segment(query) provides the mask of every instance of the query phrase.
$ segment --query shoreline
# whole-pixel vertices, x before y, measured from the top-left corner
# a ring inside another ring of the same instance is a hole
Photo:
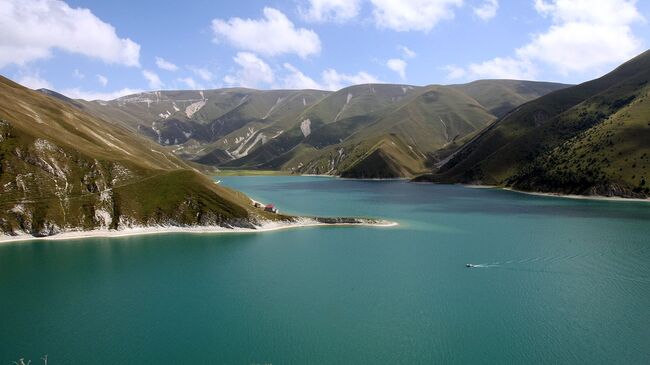
[[[559,198],[579,200],[609,201],[612,202],[637,202],[650,203],[650,198],[643,199],[641,198],[630,198],[618,197],[598,196],[596,195],[592,196],[582,195],[568,194],[554,193],[532,192],[517,190],[511,188],[501,187],[492,187],[502,190],[523,194],[535,196]]]
[[[412,178],[408,177],[386,178],[355,178],[341,177],[340,175],[320,174],[291,174],[293,173],[282,174],[280,170],[278,174],[266,174],[262,173],[258,174],[254,174],[255,170],[242,170],[245,171],[249,171],[252,173],[250,175],[246,174],[236,175],[225,175],[213,174],[210,176],[217,177],[263,177],[276,176],[289,177],[293,176],[302,177],[314,177],[335,179],[342,180],[365,181],[396,181],[411,180]]]
[[[470,189],[493,189],[534,196],[581,200],[605,201],[614,202],[633,202],[650,203],[650,198],[628,198],[613,196],[585,195],[566,194],[556,193],[533,192],[513,189],[513,188],[490,185],[465,184],[459,183],[441,183],[426,181],[411,181],[411,183],[418,184],[450,185],[458,185]]]
[[[244,228],[236,227],[230,228],[219,226],[195,226],[185,227],[171,226],[135,227],[118,230],[98,229],[86,231],[64,231],[51,236],[37,237],[27,234],[22,234],[14,236],[6,235],[0,235],[0,244],[4,244],[28,241],[45,241],[72,240],[90,238],[113,238],[148,235],[178,233],[189,234],[207,234],[260,233],[278,231],[288,229],[316,227],[324,227],[359,226],[383,228],[399,226],[398,222],[384,221],[365,221],[361,219],[359,223],[325,223],[309,218],[304,218],[294,222],[278,222],[268,221],[263,223],[255,228]]]

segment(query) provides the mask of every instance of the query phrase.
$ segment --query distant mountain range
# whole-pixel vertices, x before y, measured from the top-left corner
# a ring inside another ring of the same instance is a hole
[[[74,100],[48,90],[42,92],[66,101],[77,108],[146,137],[171,150],[182,159],[222,168],[274,169],[299,173],[339,175],[348,177],[373,178],[410,177],[429,171],[437,160],[437,152],[482,129],[518,105],[569,85],[551,83],[505,80],[484,80],[462,85],[417,87],[408,85],[374,84],[352,86],[335,92],[312,90],[254,90],[241,88],[191,91],[160,91],[136,94],[106,102]]]
[[[464,145],[445,151],[445,158],[434,173],[420,177],[415,180],[448,183],[466,183],[505,186],[521,190],[570,194],[615,196],[644,198],[650,196],[650,83],[650,51],[647,51],[598,79],[550,93],[517,108],[470,139]]]

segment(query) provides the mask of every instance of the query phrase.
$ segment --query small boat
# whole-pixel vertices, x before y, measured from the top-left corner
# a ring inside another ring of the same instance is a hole
[[[477,266],[478,265],[470,264],[466,264],[466,268],[476,268]]]

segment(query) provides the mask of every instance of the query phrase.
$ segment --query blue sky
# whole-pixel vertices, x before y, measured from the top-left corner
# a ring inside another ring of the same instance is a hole
[[[49,87],[72,97],[108,99],[142,90],[208,88],[243,86],[259,88],[311,88],[336,89],[352,84],[370,82],[406,83],[415,85],[460,83],[483,78],[516,78],[578,83],[598,76],[648,48],[650,1],[610,0],[396,0],[195,1],[3,0],[0,4],[0,73],[30,87]]]

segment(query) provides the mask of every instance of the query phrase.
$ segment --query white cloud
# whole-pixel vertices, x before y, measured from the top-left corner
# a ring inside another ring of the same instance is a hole
[[[515,78],[536,79],[542,66],[546,66],[552,71],[565,76],[570,75],[591,78],[603,73],[608,69],[629,59],[642,51],[642,41],[632,33],[631,25],[645,20],[636,7],[636,0],[601,0],[597,1],[587,0],[535,0],[535,9],[540,15],[552,18],[552,25],[544,32],[534,35],[529,43],[515,50],[513,56],[495,58],[484,62],[472,64],[465,68],[449,69],[449,77],[486,78]]]
[[[468,68],[469,74],[476,78],[518,79],[523,79],[527,80],[536,78],[537,70],[533,64],[525,60],[510,57],[502,58],[498,57],[491,60],[480,63],[471,64]]]
[[[399,50],[403,53],[403,57],[408,59],[413,58],[417,56],[417,53],[408,48],[408,47],[400,45],[399,47],[398,45],[398,50]]]
[[[323,80],[323,87],[328,90],[338,90],[346,86],[353,85],[361,84],[376,83],[380,82],[375,76],[371,75],[364,71],[359,72],[353,75],[346,74],[342,74],[333,69],[328,69],[324,71],[322,76]]]
[[[474,14],[483,20],[487,21],[495,17],[497,13],[498,7],[499,9],[499,4],[498,0],[484,0],[480,6],[473,7]]]
[[[447,71],[447,78],[451,80],[468,79],[506,79],[533,80],[537,78],[539,71],[535,64],[528,60],[514,57],[497,57],[493,59],[479,63],[473,63],[464,68],[453,65],[447,65],[441,69]]]
[[[451,80],[463,79],[467,75],[467,71],[463,68],[455,65],[448,65],[441,68],[442,70],[447,72],[447,78]]]
[[[323,22],[327,21],[342,22],[350,20],[356,17],[359,13],[361,5],[361,0],[309,0],[309,5],[308,9],[300,9],[301,14],[305,20],[317,22]]]
[[[85,77],[85,75],[77,69],[74,69],[73,73],[73,77],[77,79],[84,79]]]
[[[166,60],[161,57],[156,57],[155,60],[157,67],[160,69],[168,71],[176,71],[178,70],[178,66],[173,63]]]
[[[546,32],[535,35],[531,42],[517,50],[517,55],[523,59],[537,60],[549,65],[563,75],[575,72],[595,71],[602,72],[603,68],[626,61],[642,50],[642,42],[632,33],[631,24],[645,20],[636,7],[636,0],[601,0],[597,1],[585,0],[554,0],[549,2],[542,0],[536,0],[535,7],[540,14],[552,17],[553,24]]]
[[[284,79],[283,87],[289,89],[322,89],[321,85],[315,81],[311,78],[307,76],[295,67],[289,63],[285,63],[283,66],[289,73]]]
[[[271,67],[256,55],[249,52],[238,52],[236,56],[233,58],[234,62],[238,64],[239,68],[234,75],[228,75],[224,78],[224,82],[230,85],[255,88],[261,85],[274,83],[275,75]]]
[[[108,83],[108,78],[106,76],[99,74],[96,75],[98,81],[102,86],[106,86]]]
[[[34,73],[29,73],[21,75],[16,81],[18,83],[28,88],[36,90],[37,89],[44,88],[49,89],[53,89],[52,84],[40,76],[38,72],[32,72]]]
[[[321,52],[321,43],[317,34],[311,30],[296,27],[282,12],[273,8],[267,7],[263,10],[264,18],[259,20],[236,18],[232,18],[227,21],[215,18],[212,22],[212,29],[214,33],[214,42],[227,41],[237,48],[258,53],[267,56],[273,56],[283,54],[295,54],[303,58]]]
[[[437,25],[438,22],[454,18],[454,8],[462,6],[464,0],[402,0],[398,1],[392,0],[370,0],[374,7],[373,11],[373,15],[376,25],[381,28],[385,28],[397,31],[422,31],[427,32]]]
[[[483,2],[480,6],[476,6],[471,9],[474,10],[474,15],[484,20],[489,20],[493,18],[497,15],[497,10],[499,10],[499,0],[483,0]]]
[[[391,59],[387,61],[386,66],[390,69],[398,74],[402,80],[406,80],[406,70],[407,64],[404,60],[400,59]]]
[[[118,38],[114,27],[98,18],[89,9],[79,8],[72,8],[62,1],[56,0],[1,0],[0,5],[0,61],[0,68],[10,64],[23,65],[31,61],[51,56],[52,48],[100,59],[106,62],[131,66],[139,66],[140,45],[127,38]]]
[[[194,73],[196,75],[202,79],[206,81],[211,81],[213,77],[213,74],[208,69],[204,68],[200,68],[192,66],[189,66],[188,69]]]
[[[138,93],[143,92],[143,90],[126,88],[119,90],[111,92],[105,92],[85,91],[78,88],[71,88],[59,91],[62,94],[74,99],[82,99],[91,101],[94,100],[105,100],[103,101],[112,100],[124,96]]]
[[[311,78],[289,63],[283,65],[288,74],[282,78],[282,87],[290,89],[313,89],[338,90],[344,87],[351,85],[374,83],[380,82],[376,77],[364,71],[361,71],[355,74],[346,74],[340,73],[334,69],[328,69],[322,72],[322,84]]]
[[[453,65],[443,66],[443,70],[447,71],[447,78],[452,80],[465,79],[511,79],[528,80],[535,79],[539,71],[534,64],[526,60],[517,58],[507,57],[504,58],[499,57],[479,63],[473,63],[464,68]]]
[[[196,82],[193,78],[189,77],[185,77],[187,78],[180,78],[177,80],[183,83],[190,89],[196,90],[199,89],[204,89],[203,85],[200,85],[202,84]]]
[[[147,70],[143,70],[142,73],[143,77],[147,80],[150,88],[155,90],[160,89],[164,86],[164,84],[161,80],[159,76],[155,73],[151,71]]]

